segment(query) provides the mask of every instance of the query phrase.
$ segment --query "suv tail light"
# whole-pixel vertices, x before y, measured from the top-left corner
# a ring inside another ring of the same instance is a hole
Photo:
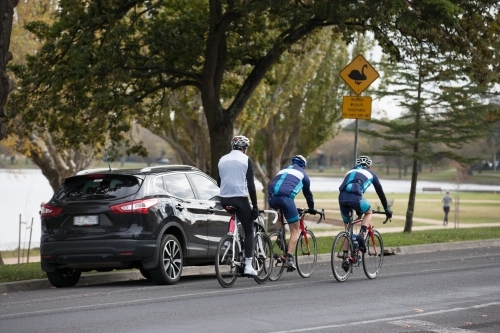
[[[61,207],[56,207],[45,204],[45,205],[42,206],[40,211],[41,215],[41,217],[53,217],[57,216],[61,213],[62,209]]]
[[[156,205],[158,203],[158,199],[155,198],[151,199],[136,200],[127,202],[111,206],[110,207],[111,211],[118,214],[131,213],[148,214],[149,208]]]

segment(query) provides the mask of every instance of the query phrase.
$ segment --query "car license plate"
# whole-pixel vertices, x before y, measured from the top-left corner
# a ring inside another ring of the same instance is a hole
[[[77,226],[87,226],[98,225],[99,223],[98,215],[91,215],[89,216],[75,216],[74,219],[74,225]]]

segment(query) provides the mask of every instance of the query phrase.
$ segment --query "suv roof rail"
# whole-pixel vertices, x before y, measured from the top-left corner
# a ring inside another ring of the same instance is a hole
[[[107,171],[120,170],[116,168],[96,168],[94,169],[88,169],[82,170],[76,173],[76,175],[82,175],[97,172],[103,171]]]
[[[143,172],[147,172],[152,170],[153,169],[158,169],[177,170],[198,170],[198,169],[192,166],[186,165],[162,165],[158,166],[154,166],[142,168],[140,171]]]

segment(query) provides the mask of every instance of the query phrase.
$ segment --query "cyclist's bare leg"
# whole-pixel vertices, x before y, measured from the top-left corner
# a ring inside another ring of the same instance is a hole
[[[288,254],[293,254],[294,251],[298,241],[299,229],[299,223],[298,221],[294,223],[289,223],[290,234],[290,238],[288,246]]]
[[[370,208],[366,213],[365,212],[362,220],[361,225],[361,226],[365,226],[367,227],[371,224],[372,216],[372,211]]]

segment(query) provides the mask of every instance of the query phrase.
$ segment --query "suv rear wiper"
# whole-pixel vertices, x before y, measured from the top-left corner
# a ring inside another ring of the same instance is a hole
[[[87,195],[79,197],[82,199],[95,199],[93,198],[103,199],[116,198],[116,196],[107,194],[90,194],[92,195]],[[75,199],[77,198],[72,198]]]

